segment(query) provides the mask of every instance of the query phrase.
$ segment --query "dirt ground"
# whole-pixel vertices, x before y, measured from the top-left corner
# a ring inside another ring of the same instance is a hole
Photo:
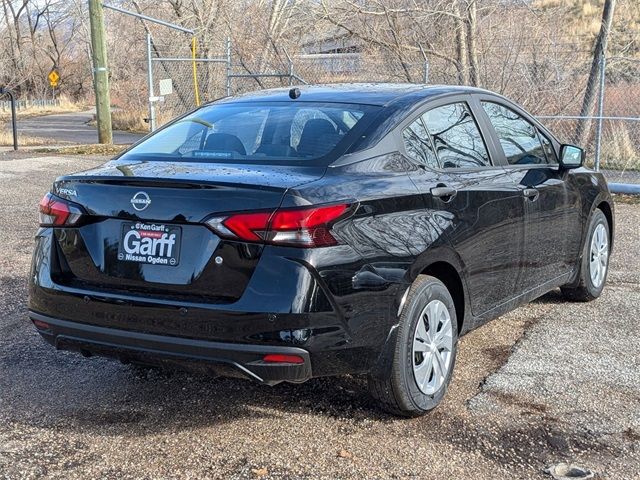
[[[102,159],[79,157],[0,156],[1,236],[4,246],[0,261],[0,478],[456,478],[525,479],[548,478],[543,467],[562,461],[572,461],[595,470],[599,478],[640,479],[640,204],[617,203],[616,242],[608,285],[601,299],[588,304],[566,303],[557,290],[461,338],[454,380],[443,405],[423,418],[403,420],[381,413],[367,394],[365,380],[353,377],[316,379],[301,385],[258,386],[247,381],[143,370],[98,358],[85,359],[77,354],[56,351],[42,341],[27,318],[26,280],[36,225],[37,203],[57,175],[94,166]]]

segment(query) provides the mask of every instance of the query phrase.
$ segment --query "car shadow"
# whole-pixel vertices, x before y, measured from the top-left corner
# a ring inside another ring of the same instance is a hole
[[[31,425],[53,426],[57,429],[99,433],[103,435],[144,435],[177,428],[188,429],[232,422],[240,418],[267,418],[296,414],[349,419],[351,423],[373,419],[390,421],[396,418],[381,411],[368,393],[366,378],[350,376],[313,379],[302,384],[280,384],[270,387],[241,379],[225,378],[174,370],[165,370],[121,364],[117,361],[98,357],[86,359],[76,353],[55,351],[41,340],[36,333],[25,329],[25,335],[11,350],[0,352],[0,400],[5,418]]]
[[[564,297],[559,289],[555,289],[539,297],[531,302],[529,303],[542,304],[554,304],[565,303],[569,301]]]
[[[77,353],[56,351],[43,341],[28,322],[21,322],[8,345],[5,341],[0,352],[0,392],[1,418],[26,424],[105,435],[145,435],[173,429],[194,429],[233,422],[242,418],[266,419],[288,415],[307,415],[348,420],[348,426],[370,421],[394,422],[399,418],[382,412],[368,393],[366,377],[360,376],[346,376],[314,379],[301,384],[282,383],[273,387],[263,386],[247,380],[228,378],[215,378],[209,375],[124,365],[116,361],[97,357],[86,359]],[[565,301],[558,290],[540,297],[535,303],[557,303]],[[430,420],[439,417],[430,414]]]
[[[27,445],[38,440],[39,432],[46,431],[46,448],[55,442],[70,448],[103,448],[100,438],[105,437],[116,444],[131,445],[130,439],[147,446],[166,441],[166,437],[185,434],[180,439],[203,438],[207,444],[229,446],[228,436],[238,441],[269,424],[266,442],[274,435],[299,437],[325,434],[326,429],[339,433],[338,438],[346,439],[350,435],[365,436],[372,445],[378,445],[381,438],[399,437],[441,442],[460,452],[483,456],[491,461],[514,462],[519,465],[572,455],[575,449],[617,454],[599,440],[552,422],[548,425],[530,425],[531,417],[544,418],[547,414],[540,405],[516,404],[525,414],[524,425],[516,420],[498,425],[490,416],[469,410],[467,400],[477,393],[480,379],[503,361],[499,358],[487,363],[485,348],[461,353],[458,373],[443,404],[427,416],[411,420],[400,419],[382,412],[367,392],[366,379],[360,376],[348,376],[314,379],[302,384],[284,384],[268,387],[238,379],[216,378],[200,374],[133,367],[111,360],[95,357],[88,359],[72,352],[57,352],[44,342],[25,318],[23,310],[8,315],[12,327],[10,332],[5,328],[0,350],[0,424],[5,425],[5,432]],[[537,302],[561,302],[561,294],[552,292]],[[471,372],[478,362],[485,363],[479,372]],[[380,432],[390,432],[391,437],[379,437]],[[384,449],[393,445],[379,445]]]

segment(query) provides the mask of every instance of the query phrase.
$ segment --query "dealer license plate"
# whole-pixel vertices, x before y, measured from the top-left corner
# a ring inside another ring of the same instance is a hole
[[[134,222],[136,223],[123,223],[121,239],[118,250],[118,260],[128,262],[148,264],[174,266],[178,265],[180,256],[181,234],[181,228],[177,226],[153,223]]]

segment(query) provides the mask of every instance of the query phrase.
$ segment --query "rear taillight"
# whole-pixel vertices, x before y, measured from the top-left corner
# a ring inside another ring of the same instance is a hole
[[[273,244],[306,247],[320,247],[336,245],[338,242],[331,232],[331,228],[337,221],[346,217],[353,210],[349,204],[332,205],[289,209],[280,209],[273,212],[244,213],[221,217],[215,217],[208,220],[207,225],[218,234],[223,237],[241,240],[249,242],[264,242]]]
[[[60,227],[73,225],[77,224],[81,217],[83,212],[80,208],[60,198],[56,197],[48,192],[39,203],[39,222],[41,227],[53,226]]]

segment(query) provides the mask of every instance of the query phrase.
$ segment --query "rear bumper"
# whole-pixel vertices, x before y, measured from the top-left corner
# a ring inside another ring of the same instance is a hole
[[[189,363],[190,370],[206,368],[227,376],[241,374],[269,384],[284,381],[299,382],[311,377],[366,373],[377,363],[391,327],[395,324],[399,301],[406,285],[380,280],[372,285],[354,280],[363,269],[349,246],[341,246],[324,249],[266,248],[241,298],[231,304],[158,293],[158,285],[153,286],[155,292],[117,291],[98,285],[71,282],[55,268],[57,250],[52,247],[52,229],[42,229],[37,236],[29,284],[29,307],[31,318],[51,324],[51,331],[39,331],[51,344],[60,349],[90,352],[139,363]],[[263,353],[297,352],[303,350],[313,363],[304,366],[261,365]]]
[[[197,365],[220,375],[245,377],[263,383],[271,385],[284,381],[297,383],[308,380],[312,375],[311,363],[308,351],[298,347],[275,346],[225,343],[137,332],[103,327],[57,319],[31,311],[28,316],[36,323],[39,333],[51,344],[61,350],[78,351],[86,355],[98,355],[117,358],[124,362],[134,362],[154,364],[174,364],[186,366]],[[268,354],[295,355],[304,359],[303,363],[296,364],[290,363],[277,364],[264,362],[263,357]]]

